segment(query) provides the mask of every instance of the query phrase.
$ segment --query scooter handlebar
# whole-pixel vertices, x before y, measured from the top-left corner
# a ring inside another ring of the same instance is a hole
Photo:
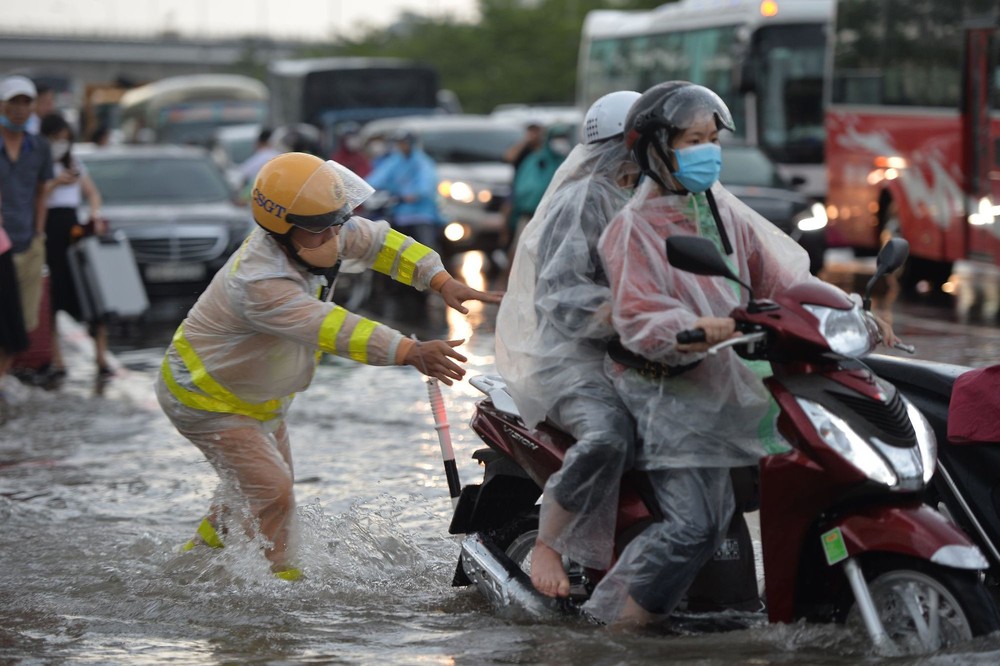
[[[702,342],[705,342],[706,339],[704,330],[700,328],[696,329],[689,329],[679,332],[676,337],[677,343],[682,344],[690,344]]]

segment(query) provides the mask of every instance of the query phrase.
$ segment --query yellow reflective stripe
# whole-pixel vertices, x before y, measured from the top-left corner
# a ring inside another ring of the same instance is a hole
[[[407,285],[412,285],[416,264],[424,257],[433,251],[429,247],[415,242],[403,252],[398,270],[398,274],[397,281]]]
[[[209,546],[213,548],[223,548],[223,544],[214,527],[207,518],[202,520],[197,529],[198,536]]]
[[[248,236],[243,242],[238,252],[239,253],[237,257],[234,261],[231,267],[230,271],[230,275],[235,274],[237,270],[245,252],[249,242],[251,236]]]
[[[367,351],[370,338],[378,324],[376,322],[362,318],[358,322],[354,330],[351,335],[349,343],[349,354],[351,359],[367,364],[368,356]]]
[[[291,567],[275,572],[274,571],[274,576],[280,579],[288,581],[297,581],[301,579],[303,575],[300,569],[292,567]]]
[[[336,340],[348,313],[342,306],[336,306],[325,318],[322,323],[320,328],[318,345],[320,349],[328,353],[336,353]]]
[[[390,230],[380,251],[373,265],[373,269],[383,274],[390,275],[392,267],[401,248],[407,237],[396,230]]]
[[[269,400],[263,403],[252,403],[242,400],[232,393],[224,388],[207,372],[193,348],[183,335],[183,323],[177,330],[173,339],[174,346],[190,374],[194,384],[216,401],[228,405],[228,409],[213,409],[209,411],[222,411],[247,415],[260,420],[267,420],[274,417],[281,408],[281,401],[277,399]],[[180,390],[189,393],[196,398],[203,397],[186,390],[177,385]]]
[[[243,414],[261,421],[265,421],[276,416],[273,414],[259,415],[255,413],[246,413],[239,410],[235,407],[211,397],[192,392],[179,385],[174,378],[167,358],[165,358],[162,367],[162,375],[168,388],[177,400],[186,406],[198,410],[222,413]]]

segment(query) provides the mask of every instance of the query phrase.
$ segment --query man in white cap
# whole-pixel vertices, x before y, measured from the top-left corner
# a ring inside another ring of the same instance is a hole
[[[0,81],[0,184],[0,198],[4,227],[12,243],[26,330],[31,331],[38,325],[42,286],[42,270],[45,260],[46,184],[54,178],[50,146],[44,138],[30,134],[26,129],[37,94],[35,86],[26,76],[14,75]]]

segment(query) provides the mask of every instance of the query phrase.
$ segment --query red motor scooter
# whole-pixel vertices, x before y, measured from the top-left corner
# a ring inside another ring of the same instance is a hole
[[[922,492],[934,473],[936,456],[935,434],[919,411],[889,383],[880,379],[858,360],[873,351],[878,332],[868,313],[868,293],[863,307],[831,285],[812,283],[792,287],[772,301],[754,300],[730,313],[743,335],[713,346],[709,354],[738,352],[744,358],[770,361],[774,375],[764,381],[780,409],[778,428],[791,450],[762,459],[759,470],[759,500],[767,615],[772,622],[812,621],[857,622],[882,654],[925,653],[1000,629],[1000,613],[982,581],[981,571],[989,565],[981,552],[958,527],[922,501]],[[547,477],[557,469],[568,442],[566,436],[542,424],[537,430],[525,429],[500,381],[478,378],[472,382],[490,397],[479,404],[471,425],[489,446],[474,455],[485,467],[484,483],[464,488],[452,522],[451,533],[466,533],[455,584],[474,584],[498,606],[515,605],[532,612],[550,612],[556,604],[535,593],[523,570],[537,533],[537,513],[532,510]],[[736,280],[711,242],[697,237],[668,238],[668,261],[681,270]],[[658,515],[644,497],[640,472],[623,478],[616,538],[616,552]],[[883,248],[868,288],[905,261],[909,246],[899,238]],[[576,595],[583,595],[601,573],[569,568]],[[702,331],[685,331],[678,341],[697,341]]]

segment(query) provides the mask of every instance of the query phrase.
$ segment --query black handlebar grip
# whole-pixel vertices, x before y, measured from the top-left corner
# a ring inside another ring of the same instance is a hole
[[[682,331],[678,333],[676,339],[679,344],[690,344],[694,343],[705,342],[706,339],[704,330],[699,328],[700,329],[691,329]]]

